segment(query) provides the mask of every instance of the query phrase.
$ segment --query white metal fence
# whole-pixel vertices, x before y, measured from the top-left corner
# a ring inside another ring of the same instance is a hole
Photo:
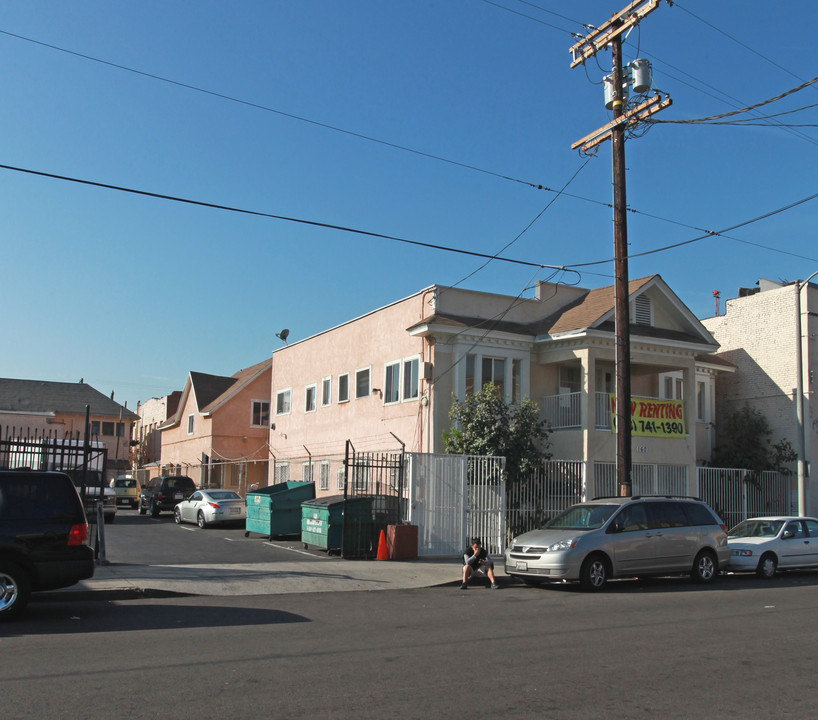
[[[632,495],[689,495],[688,474],[687,466],[659,464],[645,464],[633,463],[632,468]],[[617,495],[616,464],[611,462],[596,462],[594,469],[595,488],[594,495],[602,497]]]
[[[777,472],[768,471],[755,473],[745,469],[726,469],[703,467],[698,469],[699,491],[701,497],[717,512],[728,527],[732,527],[747,518],[768,515],[787,515],[798,513],[793,507],[790,477]]]

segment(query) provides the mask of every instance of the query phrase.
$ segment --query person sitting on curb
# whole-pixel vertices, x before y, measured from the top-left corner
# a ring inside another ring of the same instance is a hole
[[[469,579],[476,575],[486,577],[489,579],[492,589],[497,589],[493,568],[493,562],[487,551],[482,546],[479,538],[472,538],[470,545],[466,549],[463,556],[464,562],[461,589],[467,589]]]

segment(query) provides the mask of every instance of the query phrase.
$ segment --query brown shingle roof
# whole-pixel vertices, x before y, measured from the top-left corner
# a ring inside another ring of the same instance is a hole
[[[86,405],[90,405],[90,411],[93,416],[120,418],[127,420],[136,420],[137,415],[112,399],[83,382],[74,383],[0,378],[0,411],[14,412],[84,414]]]

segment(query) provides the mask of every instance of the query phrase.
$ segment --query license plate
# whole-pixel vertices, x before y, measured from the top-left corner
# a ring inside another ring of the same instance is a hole
[[[238,514],[241,512],[241,508],[235,507],[237,508],[229,508],[229,513],[232,514]]]
[[[184,496],[183,497],[183,493],[179,492],[181,493],[175,493],[174,498],[176,500],[182,500]]]
[[[527,562],[520,561],[516,561],[516,570],[525,571],[527,571],[528,567],[527,566]]]

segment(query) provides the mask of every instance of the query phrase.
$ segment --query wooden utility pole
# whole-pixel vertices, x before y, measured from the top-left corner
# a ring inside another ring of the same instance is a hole
[[[572,59],[571,68],[581,64],[608,45],[612,51],[612,101],[613,121],[573,144],[572,148],[580,147],[583,151],[587,151],[607,139],[611,138],[612,154],[613,217],[614,228],[616,372],[616,416],[617,450],[616,454],[617,492],[619,496],[632,496],[631,367],[630,354],[629,297],[626,182],[625,169],[625,133],[627,128],[671,104],[671,100],[658,94],[631,109],[626,108],[625,94],[626,80],[623,70],[621,39],[623,33],[634,26],[657,7],[660,0],[634,0],[623,10],[571,47]]]

